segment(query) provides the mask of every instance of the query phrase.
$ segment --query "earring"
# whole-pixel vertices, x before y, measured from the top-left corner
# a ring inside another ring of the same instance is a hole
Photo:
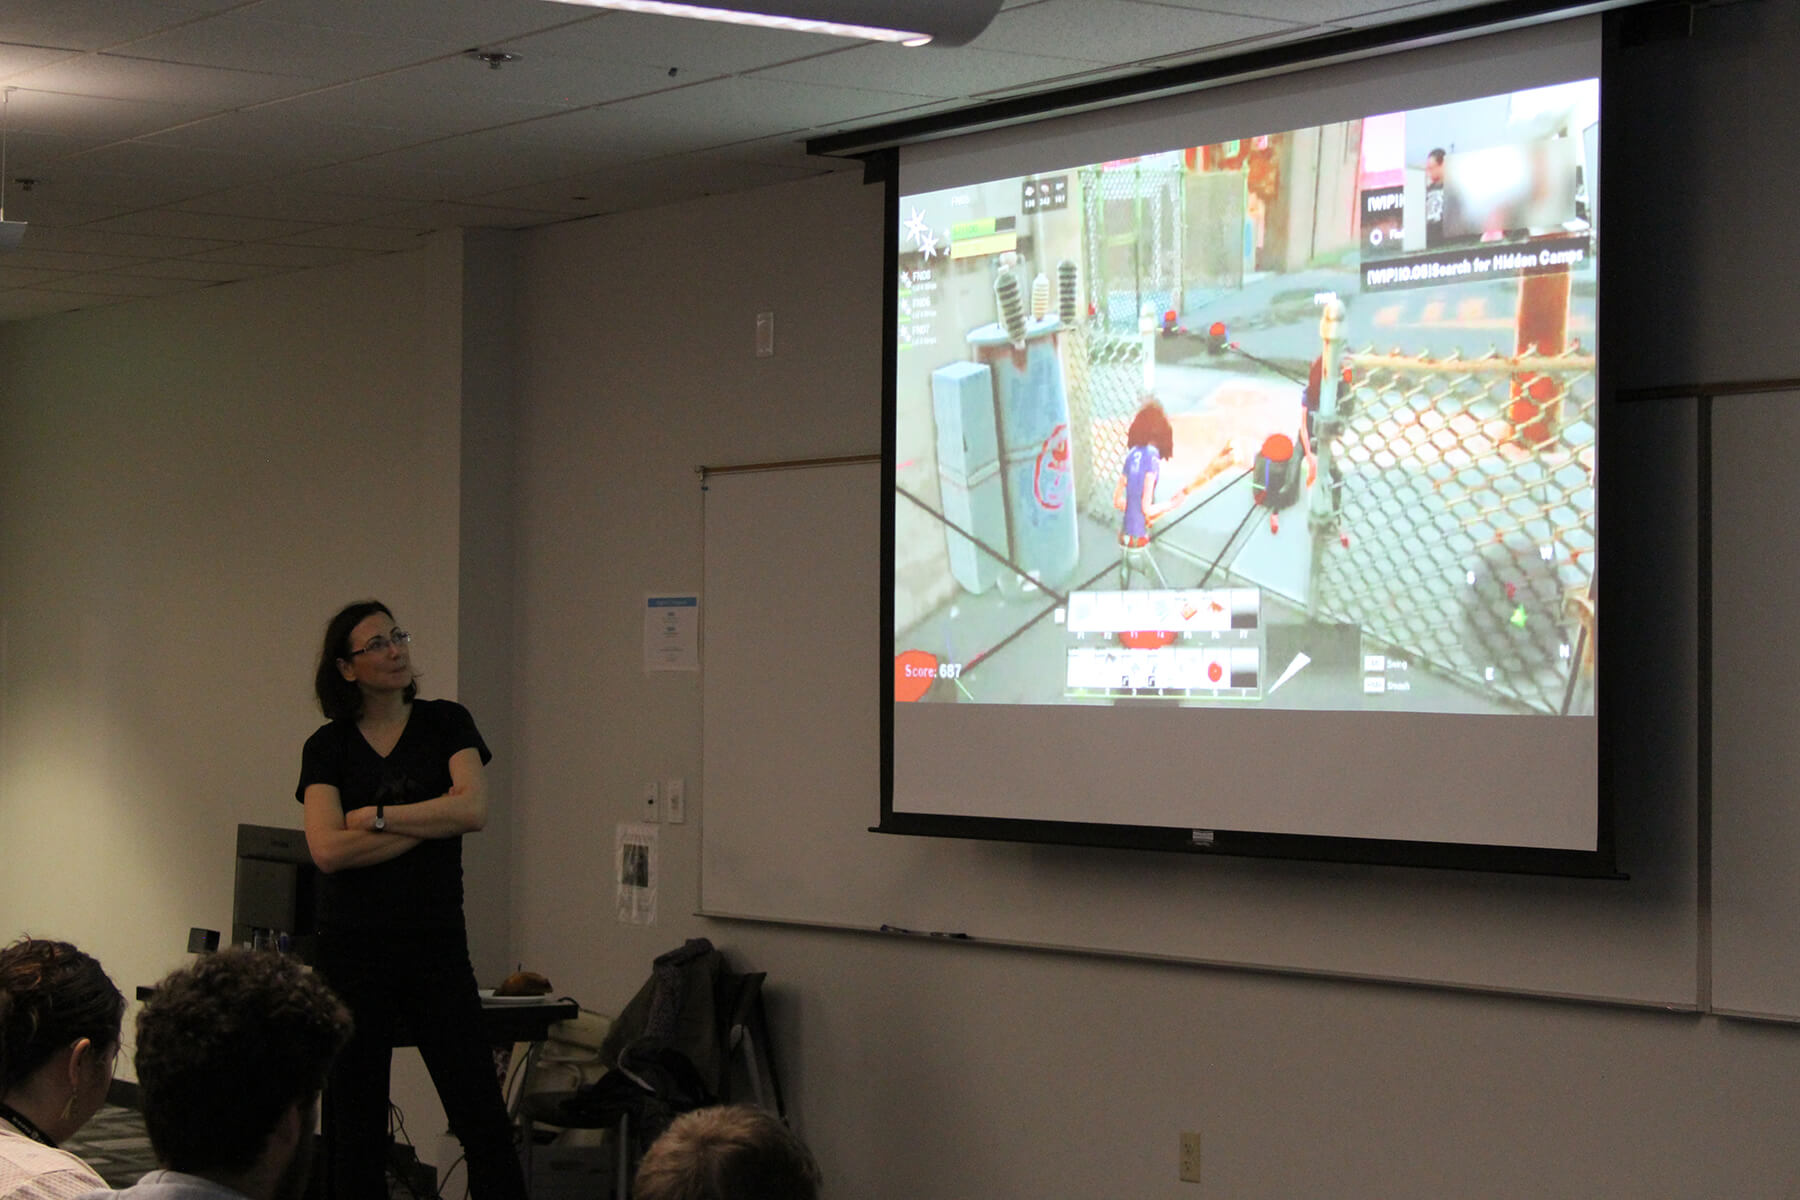
[[[62,1109],[60,1116],[62,1121],[65,1122],[72,1120],[74,1107],[76,1100],[76,1093],[72,1090]]]

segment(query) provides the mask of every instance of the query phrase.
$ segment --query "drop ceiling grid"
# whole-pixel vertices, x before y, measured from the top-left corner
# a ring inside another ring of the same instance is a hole
[[[0,258],[0,320],[402,250],[435,229],[473,225],[521,228],[797,179],[854,165],[806,157],[804,138],[1144,69],[1144,63],[1203,58],[1251,40],[1276,41],[1473,5],[1469,0],[1009,0],[989,30],[967,48],[920,50],[523,0],[8,0],[0,41],[0,87],[8,87],[7,217],[32,223],[23,249]],[[479,48],[518,55],[497,71],[466,54]]]

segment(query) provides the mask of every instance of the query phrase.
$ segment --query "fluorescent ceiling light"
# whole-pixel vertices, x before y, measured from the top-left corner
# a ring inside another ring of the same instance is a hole
[[[916,46],[925,44],[960,45],[972,40],[991,22],[1001,0],[957,0],[952,4],[936,0],[734,0],[728,5],[688,3],[683,0],[559,0],[564,3],[658,15],[689,18]]]

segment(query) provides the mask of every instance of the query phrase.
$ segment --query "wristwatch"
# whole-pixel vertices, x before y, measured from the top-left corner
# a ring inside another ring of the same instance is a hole
[[[372,828],[377,832],[384,832],[387,828],[384,805],[378,802],[375,808],[375,815]]]

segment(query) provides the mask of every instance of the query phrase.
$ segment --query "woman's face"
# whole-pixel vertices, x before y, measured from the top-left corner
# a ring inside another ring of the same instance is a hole
[[[413,677],[405,635],[398,632],[392,617],[377,611],[356,625],[349,636],[347,653],[339,661],[339,667],[345,678],[365,689],[378,691],[403,689],[411,683]]]

